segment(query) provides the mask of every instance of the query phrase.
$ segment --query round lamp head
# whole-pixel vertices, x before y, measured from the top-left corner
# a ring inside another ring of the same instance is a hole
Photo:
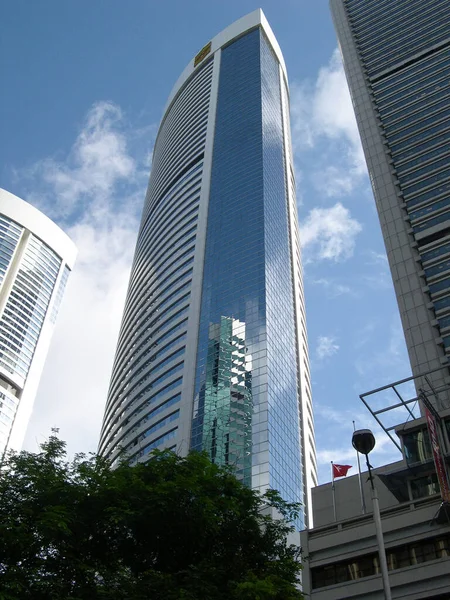
[[[361,429],[354,431],[352,439],[352,444],[355,449],[362,454],[367,455],[372,451],[375,446],[375,438],[371,430],[367,429]]]

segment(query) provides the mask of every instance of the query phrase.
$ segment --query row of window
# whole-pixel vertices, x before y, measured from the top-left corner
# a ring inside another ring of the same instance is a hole
[[[62,274],[53,305],[51,314],[50,319],[51,323],[55,324],[60,307],[64,293],[67,283],[68,277],[70,273],[70,269],[66,266]]]
[[[135,446],[141,442],[145,439],[151,436],[157,431],[161,429],[179,418],[180,411],[179,409],[161,419],[155,423],[145,431],[129,445],[129,449]]]
[[[150,379],[153,379],[152,386],[157,386],[169,376],[171,376],[166,374],[172,370],[168,371],[161,375],[162,376],[155,377],[161,370],[165,368],[171,363],[185,354],[185,347],[183,347],[164,359],[157,365],[152,368],[142,369],[140,376],[133,377],[130,382],[123,387],[123,391],[130,395],[131,395],[133,391]]]
[[[174,101],[161,125],[155,147],[148,198],[145,211],[148,211],[152,204],[152,198],[157,197],[170,182],[195,156],[203,151],[206,137],[206,126],[209,110],[209,100],[212,77],[213,63],[209,63],[197,72]]]
[[[419,118],[411,117],[404,122],[413,124],[407,127],[403,127],[403,123],[401,124],[402,128],[399,131],[395,132],[398,128],[398,124],[392,127],[386,127],[385,129],[389,134],[389,139],[390,143],[403,139],[411,134],[415,136],[418,129],[422,130],[428,127],[428,125],[432,125],[439,121],[446,120],[450,115],[450,109],[448,101],[439,106],[439,112],[437,111],[430,114],[431,111],[427,110],[423,111],[420,120]],[[389,133],[390,130],[394,131],[393,133]]]
[[[125,360],[118,356],[116,360],[114,371],[114,375],[111,381],[111,389],[117,387],[122,384],[129,370],[130,365],[133,363],[137,363],[145,356],[149,349],[148,346],[148,342],[143,342],[137,348],[135,343],[132,347],[128,349],[128,355]],[[190,268],[183,273],[168,285],[161,292],[160,297],[164,297],[167,292],[170,292],[170,297],[172,297],[186,289],[189,289],[191,284],[192,268]],[[161,344],[161,339],[159,339],[154,341],[150,347],[151,350],[153,347]],[[178,284],[187,278],[189,279],[185,283],[180,286]],[[172,288],[178,285],[179,286],[174,292],[171,292]]]
[[[139,342],[141,347],[150,339],[155,337],[167,326],[180,316],[186,312],[188,307],[186,307],[177,312],[161,324],[156,330],[152,331],[152,329],[166,317],[175,308],[188,302],[190,296],[190,292],[174,302],[149,323],[150,318],[154,318],[154,312],[153,312],[143,320],[136,334],[130,341],[133,345],[133,350]]]
[[[178,426],[172,430],[166,433],[158,438],[154,440],[150,443],[139,453],[139,457],[143,456],[149,453],[154,449],[170,440],[174,438],[178,429]]]
[[[23,229],[5,217],[0,214],[0,285],[1,285],[5,274],[9,266],[13,254],[22,233]]]
[[[428,177],[427,177],[416,183],[402,187],[405,196],[414,194],[418,191],[424,188],[428,187],[434,183],[450,178],[450,168],[446,169],[439,170],[438,172],[434,172],[439,166],[443,166],[449,164],[449,159],[447,157],[443,159],[424,168],[421,172],[428,172],[433,171],[434,173]]]
[[[446,243],[438,247],[423,253],[421,253],[421,258],[422,262],[425,262],[431,260],[440,256],[447,253],[450,253],[450,243]]]
[[[130,291],[138,287],[143,275],[147,272],[145,268],[149,266],[146,258],[153,253],[157,258],[167,242],[178,233],[185,226],[184,221],[192,215],[200,196],[201,180],[201,173],[193,170],[185,184],[167,203],[159,207],[160,209],[148,219],[139,236],[133,267],[130,278]],[[170,237],[166,236],[170,231]]]
[[[450,305],[450,295],[445,297],[438,300],[434,300],[433,302],[435,310],[436,311],[442,310],[449,307]],[[449,290],[450,292],[450,287]]]
[[[435,181],[438,185],[416,196],[412,199],[407,199],[408,208],[415,206],[429,200],[436,199],[443,194],[450,190],[450,182],[445,182],[439,184],[439,180]]]
[[[450,260],[446,260],[442,262],[435,265],[431,267],[427,268],[424,269],[425,273],[425,275],[427,279],[434,276],[439,275],[450,269]]]
[[[431,94],[425,90],[421,89],[421,100],[416,100],[406,104],[404,97],[400,102],[400,108],[386,116],[381,115],[383,114],[380,105],[378,110],[382,117],[384,129],[388,132],[392,132],[397,130],[412,122],[419,122],[423,116],[436,113],[443,107],[447,106],[450,93],[450,86],[443,89],[439,89]]]
[[[363,30],[360,26],[357,36],[358,46],[361,52],[365,57],[368,63],[381,55],[383,42],[388,49],[393,49],[397,48],[408,41],[412,41],[413,34],[419,31],[424,36],[432,30],[432,25],[437,15],[441,14],[445,15],[445,8],[435,9],[424,8],[416,14],[420,19],[414,18],[414,7],[411,6],[408,12],[408,20],[401,19],[402,15],[397,12],[393,15],[388,12],[383,12],[383,20],[378,23],[379,28],[373,27],[374,22]],[[401,30],[399,30],[399,19],[403,20]],[[420,30],[417,24],[420,22]]]
[[[178,236],[178,244],[187,236],[194,244],[192,233],[196,227],[198,204],[198,197],[193,202],[193,207],[188,213],[183,215],[171,228],[161,226],[161,246],[158,250],[160,254],[156,253],[154,261],[149,260],[157,249],[147,249],[141,258],[145,266],[140,274],[140,278],[131,283],[125,307],[123,321],[119,337],[117,355],[122,353],[123,347],[133,330],[134,322],[138,314],[147,303],[154,298],[155,294],[161,295],[167,291],[171,279],[184,267],[186,263],[178,264],[182,256],[177,256],[178,248],[173,249],[169,256],[163,253],[164,245],[173,236]],[[161,272],[161,261],[165,262],[171,259],[171,264],[166,264],[163,273],[163,277],[157,280],[155,269],[157,264]]]
[[[170,440],[176,437],[176,432],[177,434],[178,427],[175,428],[157,438],[147,445],[139,452],[130,458],[130,464],[135,464],[139,458],[148,454],[153,450]]]
[[[155,361],[159,360],[168,353],[172,349],[186,340],[186,332],[171,341],[167,344],[155,352],[154,350],[155,344],[148,348],[138,356],[133,356],[129,362],[130,368],[124,376],[124,378],[130,377],[131,373],[134,378],[139,376],[143,372],[149,368]],[[125,379],[120,383],[121,387],[127,379]],[[158,367],[164,363],[162,362],[158,363]],[[150,349],[150,356],[148,359],[147,357]],[[139,362],[143,360],[145,362]]]
[[[153,362],[161,358],[166,354],[174,347],[178,345],[184,341],[186,337],[186,333],[184,333],[180,336],[179,336],[155,352],[151,355],[149,360],[137,370],[137,376],[146,369]],[[104,429],[104,435],[110,430],[119,422],[119,417],[116,417],[114,421],[109,421],[107,426]],[[159,342],[151,346],[150,351],[155,347],[159,346],[164,342]],[[129,416],[124,423],[125,426],[131,419]],[[168,333],[171,335],[175,332],[172,330]],[[115,407],[115,410],[118,411],[120,407]],[[125,391],[124,388],[122,395],[122,397]],[[166,333],[165,335],[166,339],[168,337]],[[173,360],[173,355],[170,359]],[[120,386],[124,385],[122,382]],[[181,326],[175,326],[179,328]]]
[[[422,130],[402,141],[395,143],[390,139],[389,142],[389,146],[392,156],[399,161],[414,155],[435,145],[438,141],[443,141],[438,137],[443,135],[442,139],[447,140],[448,136],[444,132],[449,129],[449,124],[444,121]]]
[[[450,218],[450,214],[446,212],[417,225],[413,226],[413,231],[415,234],[423,231],[434,226],[447,222]]]
[[[158,202],[157,206],[143,222],[136,248],[136,254],[130,281],[134,283],[142,256],[147,254],[142,250],[152,244],[162,235],[161,227],[169,222],[171,227],[186,208],[191,205],[191,200],[197,195],[199,195],[203,162],[203,157],[200,157],[191,167],[186,173],[180,174],[180,180],[174,181],[174,194],[170,188]]]
[[[414,17],[420,16],[421,26],[422,29],[427,21],[436,16],[436,7],[428,5],[425,8],[422,3],[417,1],[416,7],[411,3],[405,12],[394,12],[394,20],[392,14],[387,11],[383,11],[383,23],[378,18],[374,21],[373,17],[365,22],[365,26],[360,19],[357,24],[352,18],[357,39],[360,40],[359,44],[361,48],[370,51],[376,43],[377,47],[384,39],[388,40],[394,37],[397,32],[397,24],[407,11],[408,21],[404,25],[404,32],[411,32],[411,29],[417,28],[417,21]]]
[[[424,148],[416,147],[411,153],[414,157],[400,164],[399,165],[396,159],[395,167],[398,174],[400,175],[407,172],[416,166],[427,163],[429,161],[442,155],[450,153],[450,142],[442,144],[440,142],[445,141],[449,139],[449,133],[447,132],[435,137],[435,139],[428,142],[428,147],[434,146],[431,150],[421,153]],[[413,170],[411,174],[414,177],[416,170]],[[403,175],[402,180],[405,179]],[[434,141],[434,144],[430,143]]]
[[[154,419],[158,415],[164,412],[173,406],[179,403],[181,399],[181,393],[179,393],[171,397],[155,408],[151,410],[145,417],[136,423],[130,431],[129,435],[133,434],[136,431],[143,425],[147,422]]]
[[[173,293],[178,293],[178,288],[174,292],[173,288],[175,288],[184,282],[183,286],[191,283],[193,269],[189,264],[183,268],[181,273],[179,273],[180,269],[176,269],[166,277],[160,284],[163,287],[158,290],[156,288],[152,288],[145,297],[151,308],[155,307],[156,303],[160,300],[165,303],[168,293],[171,297]],[[131,360],[129,344],[129,340],[126,340],[128,347],[121,347],[122,343],[118,345],[118,349],[116,357],[116,362],[120,361],[123,365],[127,366]],[[128,360],[126,361],[122,359],[121,355],[125,354],[126,351],[128,354]],[[126,335],[126,331],[124,331],[124,336]],[[136,355],[134,350],[133,356]],[[143,312],[147,312],[145,308]]]
[[[388,11],[394,11],[394,14],[400,10],[401,14],[405,7],[400,3],[392,3],[392,0],[366,0],[365,2],[361,2],[361,0],[345,0],[345,4],[349,15],[352,21],[355,25],[360,27],[366,23],[371,25],[375,20],[381,23],[383,16],[392,14]],[[411,0],[411,6],[418,2],[415,0]],[[376,18],[378,14],[381,18]]]
[[[196,235],[191,236],[174,251],[168,254],[160,266],[151,273],[149,279],[152,283],[148,286],[148,281],[143,283],[142,292],[139,298],[135,298],[133,309],[128,312],[124,319],[123,329],[126,331],[126,338],[129,340],[136,336],[137,330],[142,322],[139,316],[151,309],[153,315],[164,307],[173,297],[177,295],[178,289],[172,292],[166,297],[167,290],[174,287],[174,283],[164,286],[169,273],[177,272],[179,268],[171,268],[179,261],[181,261],[193,251],[195,243]],[[196,230],[196,224],[193,229],[186,234]],[[161,275],[165,275],[164,276],[161,283]],[[180,253],[183,249],[186,252]],[[178,255],[175,259],[173,255]],[[171,261],[169,264],[165,263]],[[160,277],[158,280],[158,273]]]
[[[411,220],[416,220],[426,216],[432,213],[442,209],[450,205],[450,197],[447,197],[426,206],[417,210],[410,212],[409,216]]]
[[[125,426],[133,421],[135,417],[144,411],[149,411],[146,415],[151,413],[153,411],[149,409],[170,393],[180,388],[182,383],[182,377],[179,377],[154,394],[149,396],[141,405],[133,409],[132,413],[128,413],[131,407],[127,409],[127,415],[123,423]],[[134,401],[133,405],[136,403]]]
[[[60,259],[39,240],[31,236],[5,308],[3,316],[3,322],[0,328],[0,338],[3,342],[3,361],[7,363],[9,373],[16,363],[17,371],[22,377],[26,377],[45,316],[59,269]]]
[[[137,303],[141,303],[150,290],[154,291],[157,275],[164,271],[165,273],[185,255],[175,256],[186,246],[195,242],[195,237],[198,209],[198,196],[189,207],[191,209],[179,219],[172,228],[165,228],[164,234],[159,241],[159,247],[147,248],[145,254],[140,258],[145,258],[146,263],[139,276],[138,285],[134,285],[130,290],[130,297],[128,298],[127,317],[132,315]],[[171,240],[171,245],[167,247],[167,239]]]
[[[438,80],[433,78],[428,83],[422,82],[422,85],[414,90],[409,89],[405,89],[400,93],[396,94],[396,99],[388,98],[388,102],[377,97],[378,102],[377,109],[384,122],[391,123],[400,117],[408,114],[432,103],[449,94],[449,86],[448,77],[450,68],[443,72]]]
[[[420,29],[413,28],[408,31],[406,29],[395,36],[390,44],[383,48],[383,43],[381,43],[376,53],[373,52],[367,53],[365,61],[369,75],[372,76],[381,70],[385,70],[442,41],[446,38],[450,22],[448,15],[448,6],[446,11],[441,14],[441,21],[436,21],[434,17],[430,20],[428,25],[421,24]]]
[[[116,418],[114,422],[108,424],[106,429],[102,432],[101,441],[101,452],[108,452],[114,442],[114,450],[117,450],[117,442],[127,434],[129,429],[134,429],[138,423],[145,419],[145,415],[133,423],[134,419],[143,413],[148,411],[150,407],[166,399],[169,394],[180,388],[182,381],[182,377],[178,377],[155,393],[148,395],[148,389],[146,388],[122,409],[121,413]],[[115,414],[119,412],[119,407],[116,407]],[[145,398],[144,402],[138,403]],[[131,424],[130,428],[126,427]]]
[[[139,347],[143,347],[149,339],[148,328],[144,330],[140,326],[138,335],[130,337],[125,330],[123,339],[119,342],[115,362],[115,369],[117,369],[117,365],[123,364],[121,365],[127,364],[127,355],[137,351],[137,345],[139,341],[140,343]],[[181,265],[177,265],[165,278],[161,283],[163,285],[178,275],[178,277],[181,270],[182,276],[184,276],[184,269],[188,269],[194,262],[194,256],[185,260]],[[160,332],[161,327],[152,333],[152,337],[154,337]]]
[[[160,239],[152,239],[153,248],[146,248],[144,253],[139,256],[139,264],[131,276],[129,290],[125,306],[121,331],[119,336],[118,349],[119,354],[124,339],[128,336],[136,318],[145,306],[149,303],[153,304],[160,295],[165,293],[173,282],[171,280],[178,270],[177,263],[180,257],[176,256],[179,251],[177,246],[181,246],[190,239],[193,244],[192,236],[196,228],[198,205],[198,197],[196,197],[190,205],[179,209],[178,219],[174,224],[171,220],[171,227],[167,228],[162,222],[159,227],[160,233]],[[154,271],[155,267],[168,258],[172,259],[171,264],[167,266],[159,280],[156,279]],[[171,251],[170,257],[164,252],[167,241],[176,237],[176,245]]]
[[[418,61],[396,73],[379,81],[371,85],[377,99],[380,104],[387,104],[396,99],[401,99],[415,91],[418,91],[428,84],[441,80],[443,74],[447,73],[450,65],[450,49],[446,49],[435,53],[431,56]]]
[[[312,581],[312,587],[316,589],[380,574],[380,570],[378,553],[372,553],[364,556],[360,556],[353,559],[311,569]],[[450,557],[450,534],[429,538],[416,542],[402,545],[386,550],[387,564],[390,571],[424,563],[438,559]]]
[[[109,392],[107,409],[105,415],[105,420],[104,435],[106,435],[108,431],[113,425],[117,419],[111,422],[111,420],[123,405],[126,408],[137,401],[142,397],[142,393],[132,399],[131,404],[129,401],[129,397],[124,390],[118,388]],[[187,318],[181,319],[188,311],[188,306],[174,315],[165,322],[161,326],[154,334],[156,337],[156,342],[161,343],[179,331],[185,329],[187,324]],[[166,331],[166,329],[173,321],[179,321],[172,327]],[[157,334],[164,331],[164,335],[158,338]]]

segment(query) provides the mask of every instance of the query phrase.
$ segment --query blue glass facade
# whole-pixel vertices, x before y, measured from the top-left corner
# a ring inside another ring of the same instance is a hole
[[[210,53],[199,63],[193,60],[182,73],[170,95],[155,144],[152,167],[108,395],[99,451],[114,462],[124,448],[132,464],[147,460],[155,448],[174,448],[183,455],[192,449],[206,451],[216,464],[229,465],[245,484],[262,491],[277,488],[286,500],[308,505],[307,491],[317,480],[304,303],[289,120],[289,92],[282,54],[260,10],[253,12],[212,40]],[[303,515],[296,525],[304,525]]]
[[[196,376],[192,447],[207,450],[212,458],[237,465],[238,476],[255,487],[278,489],[288,501],[302,501],[302,470],[299,432],[298,383],[292,277],[280,88],[279,65],[261,30],[257,28],[223,49],[221,59],[207,228]]]

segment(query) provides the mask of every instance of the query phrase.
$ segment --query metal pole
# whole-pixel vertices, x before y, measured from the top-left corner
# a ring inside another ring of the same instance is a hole
[[[362,514],[366,514],[366,506],[364,493],[362,481],[361,470],[359,454],[360,453],[356,450],[357,461],[358,467],[358,476],[360,492],[361,504]],[[355,431],[356,431],[355,421],[353,421],[354,432]]]
[[[377,542],[378,546],[379,559],[384,590],[385,600],[392,600],[388,571],[384,542],[378,496],[371,471],[371,468],[368,459],[368,455],[366,455],[366,459],[369,472],[369,477],[371,484],[373,507],[373,511]]]
[[[336,523],[337,519],[336,508],[335,491],[334,476],[333,461],[331,461],[331,468],[332,484],[332,488],[333,506],[334,520]]]

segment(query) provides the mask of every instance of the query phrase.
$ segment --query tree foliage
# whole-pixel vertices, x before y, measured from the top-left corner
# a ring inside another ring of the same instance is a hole
[[[67,461],[64,442],[52,435],[37,454],[25,452],[10,455],[0,472],[0,600],[62,600],[66,599],[91,600],[297,600],[303,597],[296,587],[299,572],[298,549],[288,544],[289,524],[298,514],[298,506],[285,503],[275,491],[269,491],[263,496],[239,483],[231,471],[214,465],[203,454],[193,453],[183,459],[170,452],[156,452],[147,463],[131,467],[124,463],[113,469],[102,457],[79,455],[71,462]],[[267,507],[275,507],[285,519],[274,520],[267,514]]]

